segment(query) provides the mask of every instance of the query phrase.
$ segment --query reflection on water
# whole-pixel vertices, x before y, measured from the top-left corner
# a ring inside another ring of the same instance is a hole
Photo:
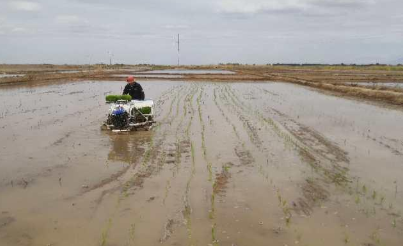
[[[107,132],[110,138],[111,145],[111,149],[108,155],[108,160],[115,161],[119,161],[124,162],[130,164],[136,161],[135,157],[136,158],[141,158],[143,153],[151,141],[153,135],[153,131],[133,131],[135,132],[115,133],[111,132]]]
[[[26,74],[0,74],[0,78],[15,77],[21,77],[25,75]]]
[[[133,76],[138,77],[142,77],[146,78],[150,77],[155,78],[182,78],[185,76],[181,75],[171,75],[167,74],[163,75],[159,74],[132,74],[132,77]],[[113,77],[126,77],[131,76],[131,75],[125,74],[119,74],[117,75],[113,75]]]
[[[144,72],[141,72],[141,74],[167,73],[170,74],[235,74],[235,72],[224,70],[191,70],[173,69],[169,69],[165,70],[156,70]]]
[[[55,74],[59,73],[64,74],[72,73],[87,72],[87,70],[65,70],[61,71],[56,71],[44,72],[50,74]]]

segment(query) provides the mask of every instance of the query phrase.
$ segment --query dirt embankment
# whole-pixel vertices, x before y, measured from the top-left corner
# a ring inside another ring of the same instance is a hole
[[[156,79],[163,80],[190,81],[268,81],[289,82],[334,92],[340,95],[379,101],[395,105],[403,105],[403,86],[399,86],[403,81],[403,66],[274,66],[266,65],[262,66],[240,65],[196,66],[142,66],[134,65],[116,66],[95,65],[91,66],[43,65],[0,65],[0,73],[18,75],[7,77],[0,77],[0,85],[33,84],[40,82],[74,80],[104,80],[108,81],[123,80],[126,75],[132,74],[142,80],[152,80]],[[210,70],[222,70],[233,71],[233,74],[223,73],[185,74],[180,73],[180,69],[193,70],[197,69]],[[163,69],[178,69],[178,73],[153,73],[147,74],[142,72]],[[388,86],[392,82],[395,86]]]
[[[4,64],[0,66],[0,86],[9,85],[15,85],[34,84],[46,82],[68,81],[87,80],[108,80],[112,80],[111,74],[116,74],[123,71],[128,70],[131,72],[148,70],[149,66],[123,66],[89,65],[53,65],[49,64],[37,65],[22,65]]]
[[[394,67],[365,67],[361,68],[347,67],[306,67],[262,66],[240,66],[239,68],[235,67],[228,68],[240,74],[245,74],[261,76],[268,80],[296,83],[302,85],[339,93],[343,95],[380,101],[396,105],[403,105],[403,87],[389,87],[385,85],[388,83],[394,83],[396,84],[403,83],[403,70],[400,66]],[[377,86],[367,86],[373,83],[377,83]]]

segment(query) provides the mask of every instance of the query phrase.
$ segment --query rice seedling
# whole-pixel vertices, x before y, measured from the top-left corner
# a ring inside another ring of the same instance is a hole
[[[355,203],[358,204],[360,203],[360,198],[358,194],[357,194],[355,199]]]
[[[135,239],[135,224],[131,224],[129,231],[129,236],[130,244],[133,244]]]
[[[212,192],[211,197],[211,208],[209,212],[209,217],[212,221],[215,217],[215,192]],[[215,186],[215,183],[214,184]]]
[[[367,192],[367,188],[364,184],[362,187],[362,191],[365,195]]]
[[[101,246],[103,246],[107,245],[107,242],[109,231],[112,226],[112,219],[109,219],[106,227],[101,234]]]
[[[151,112],[151,107],[141,107],[143,108],[138,108],[139,111],[143,114],[150,114]]]
[[[195,172],[195,159],[193,142],[191,142],[191,150],[192,166],[192,170],[191,175],[190,175],[186,185],[186,189],[184,198],[185,208],[183,213],[185,218],[188,236],[188,237],[190,240],[190,245],[193,245],[192,236],[192,231],[191,213],[191,208],[189,202],[189,198],[190,184],[194,176]]]
[[[212,242],[213,246],[219,246],[219,244],[218,240],[216,236],[216,224],[215,222],[212,226],[211,232],[212,234]]]
[[[375,231],[371,233],[370,238],[372,240],[376,243],[379,244],[381,243],[381,240],[379,234],[379,229],[376,229]]]
[[[282,203],[282,197],[278,189],[277,191],[277,195],[280,206]]]
[[[395,187],[395,199],[397,197],[398,189],[397,180],[394,181]]]
[[[287,216],[285,219],[287,227],[288,226],[289,227],[291,223],[291,216]]]
[[[294,231],[298,234],[297,235],[296,238],[299,243],[302,239],[302,233],[301,232],[297,232],[297,230]]]
[[[171,186],[171,180],[167,180],[167,183],[165,187],[165,191],[163,201],[164,206],[165,204],[165,202],[168,196],[169,190]]]
[[[382,195],[380,198],[380,204],[382,205],[384,203],[385,199],[384,195],[383,197]]]
[[[130,101],[132,100],[132,97],[129,95],[107,95],[105,98],[106,102],[110,103],[111,102],[115,102],[119,100],[123,100]]]
[[[345,232],[344,239],[343,240],[345,244],[348,244],[350,242],[350,238],[348,234],[346,233]]]

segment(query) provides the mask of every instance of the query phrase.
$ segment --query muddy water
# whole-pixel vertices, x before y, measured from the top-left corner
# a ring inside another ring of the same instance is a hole
[[[235,74],[235,72],[223,70],[190,70],[172,69],[168,69],[164,70],[156,70],[144,72],[142,73],[147,74],[160,73],[175,74]]]
[[[148,98],[154,98],[157,108],[157,126],[150,132],[141,131],[128,134],[115,134],[99,131],[107,109],[104,100],[106,94],[119,93],[124,85],[120,82],[97,82],[88,81],[35,87],[0,89],[0,150],[0,245],[297,245],[403,245],[401,211],[403,203],[402,181],[403,145],[402,112],[326,95],[294,85],[278,83],[204,83],[152,81],[141,82]]]
[[[15,77],[20,77],[25,75],[23,74],[0,74],[0,78]]]
[[[134,76],[138,78],[139,77],[150,78],[148,77],[159,78],[169,78],[173,79],[176,78],[183,78],[183,75],[173,75],[167,74],[163,75],[159,74],[149,74],[141,73],[143,74],[138,74],[132,73],[134,74],[121,74],[113,75],[113,77],[123,77]]]

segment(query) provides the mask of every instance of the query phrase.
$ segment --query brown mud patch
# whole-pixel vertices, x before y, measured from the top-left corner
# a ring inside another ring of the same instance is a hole
[[[235,165],[231,163],[227,163],[222,167],[222,171],[218,174],[216,174],[216,176],[213,188],[213,192],[216,194],[221,194],[221,195],[225,194],[225,189],[231,177],[231,175],[229,171],[232,166],[234,166]]]
[[[17,220],[13,217],[7,216],[5,217],[0,217],[0,229],[9,225],[16,221]]]
[[[253,163],[254,161],[254,159],[250,152],[240,147],[236,147],[235,149],[235,153],[236,155],[240,160],[241,165],[249,165]]]
[[[298,213],[303,213],[306,215],[310,215],[312,212],[314,207],[327,200],[330,194],[326,189],[321,186],[323,185],[319,185],[315,179],[307,179],[301,186],[301,188],[303,196],[302,198],[298,198],[297,202],[293,202],[293,210],[297,212]]]

